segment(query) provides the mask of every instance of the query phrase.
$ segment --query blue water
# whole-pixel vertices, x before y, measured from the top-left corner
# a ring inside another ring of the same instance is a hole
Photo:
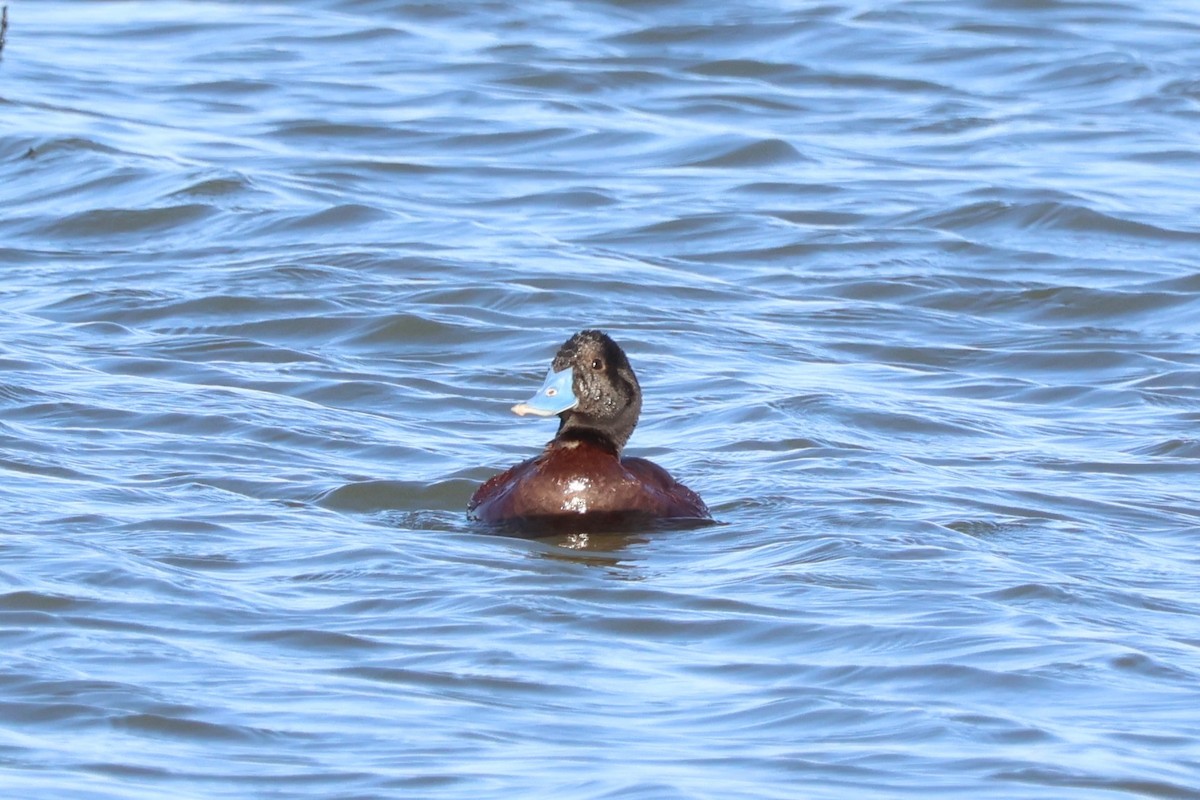
[[[0,70],[0,788],[5,797],[72,798],[961,798],[1200,798],[1200,16],[1192,2],[1001,0],[963,2],[402,4],[370,0],[307,0],[290,3],[12,1]],[[702,495],[722,525],[686,531],[603,531],[533,541],[494,535],[467,522],[464,504],[482,480],[538,450],[554,426],[507,412],[537,387],[557,344],[582,327],[604,328],[626,347],[646,395],[629,453],[654,459]]]

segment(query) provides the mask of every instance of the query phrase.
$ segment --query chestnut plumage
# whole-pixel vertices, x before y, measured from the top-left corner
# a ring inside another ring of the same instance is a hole
[[[468,505],[468,515],[483,522],[543,522],[557,518],[577,520],[591,515],[604,518],[711,519],[703,499],[649,460],[622,456],[622,451],[636,425],[642,405],[641,388],[624,352],[608,335],[596,330],[584,330],[571,337],[558,349],[542,388],[530,399],[513,407],[514,413],[559,416],[558,432],[541,453],[489,479],[474,493]]]

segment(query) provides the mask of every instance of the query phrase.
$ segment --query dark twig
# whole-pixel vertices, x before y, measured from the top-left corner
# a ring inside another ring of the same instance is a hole
[[[5,5],[0,10],[0,57],[2,57],[8,27],[7,6]]]

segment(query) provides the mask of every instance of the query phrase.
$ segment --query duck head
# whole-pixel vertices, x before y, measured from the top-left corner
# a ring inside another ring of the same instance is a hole
[[[610,337],[598,330],[584,330],[572,336],[557,351],[542,387],[528,400],[512,407],[517,415],[559,416],[560,421],[555,441],[590,440],[607,445],[619,454],[635,427],[641,410],[641,389],[624,352]]]

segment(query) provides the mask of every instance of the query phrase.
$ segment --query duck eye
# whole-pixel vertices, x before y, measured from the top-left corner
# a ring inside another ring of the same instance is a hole
[[[554,388],[549,388],[545,390],[545,395],[548,397],[552,397],[557,396],[558,390]]]
[[[603,360],[596,358],[598,359],[594,359],[591,365],[592,369],[598,371],[603,369],[604,365]]]

